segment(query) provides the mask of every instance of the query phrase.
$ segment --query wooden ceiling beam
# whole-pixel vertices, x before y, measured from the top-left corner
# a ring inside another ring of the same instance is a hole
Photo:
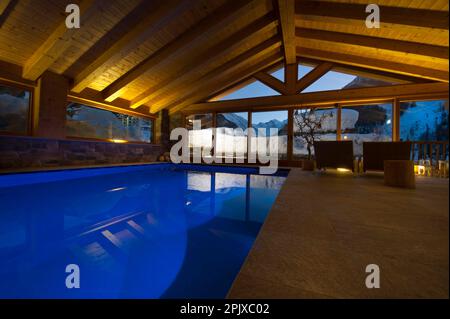
[[[266,85],[272,89],[283,95],[288,95],[289,93],[286,87],[285,83],[279,80],[273,76],[267,73],[263,72],[259,72],[254,75],[254,78]]]
[[[328,72],[333,68],[333,63],[327,62],[323,62],[317,66],[296,82],[296,92],[294,93],[299,93],[305,89],[324,75]]]
[[[203,100],[209,96],[221,91],[226,88],[235,84],[237,84],[258,72],[266,69],[282,60],[283,58],[280,52],[269,52],[263,56],[261,60],[246,67],[242,66],[234,70],[231,74],[224,77],[210,75],[209,82],[201,82],[202,86],[201,85],[202,90],[196,90],[168,106],[169,110],[169,114],[173,114],[199,101]],[[205,86],[204,83],[210,83]]]
[[[13,0],[2,0],[0,3],[0,16],[4,13],[7,8]]]
[[[286,64],[296,63],[296,54],[295,50],[296,46],[295,27],[295,0],[277,0],[280,25],[283,41],[285,60]]]
[[[66,50],[71,44],[75,33],[83,32],[83,26],[79,29],[74,28],[68,29],[66,25],[65,18],[50,35],[47,39],[34,53],[26,62],[23,68],[23,77],[33,81],[37,80]],[[97,6],[100,1],[98,0],[83,0],[79,5],[82,22],[85,21],[97,11]]]
[[[74,102],[94,106],[98,108],[129,115],[134,116],[139,116],[149,118],[154,118],[155,116],[149,113],[148,107],[144,106],[133,110],[129,108],[129,101],[119,98],[112,102],[108,102],[104,101],[102,97],[101,92],[88,88],[81,93],[69,92],[68,96],[68,100]]]
[[[184,83],[189,83],[199,76],[199,70],[207,68],[209,64],[218,59],[225,58],[230,55],[234,51],[242,46],[250,39],[254,37],[260,37],[271,29],[275,28],[275,17],[271,13],[262,17],[251,23],[242,29],[234,33],[226,39],[210,48],[206,48],[202,52],[198,53],[194,52],[195,56],[191,59],[187,56],[184,58],[185,65],[182,69],[168,75],[167,79],[150,88],[132,100],[130,108],[134,108],[144,104],[151,105],[157,101],[158,97],[165,96],[166,92],[178,90]]]
[[[448,70],[441,70],[426,68],[420,66],[400,63],[386,60],[376,59],[360,56],[339,53],[313,49],[297,47],[297,54],[299,57],[303,57],[315,59],[360,67],[368,69],[373,69],[415,77],[437,81],[445,82],[449,82],[449,74]]]
[[[367,103],[396,98],[411,98],[415,96],[448,97],[449,91],[447,83],[434,83],[412,84],[378,87],[360,88],[307,93],[285,96],[278,96],[262,97],[223,101],[207,102],[194,104],[186,108],[185,112],[197,112],[201,113],[216,110],[224,111],[225,110],[233,111],[246,110],[252,110],[261,108],[272,109],[276,109],[292,107],[301,107],[315,105],[332,105],[336,103]]]
[[[151,10],[147,9],[150,12],[146,16],[129,30],[117,41],[105,51],[104,51],[91,63],[82,70],[75,78],[71,90],[78,93],[86,88],[118,61],[126,56],[132,50],[138,46],[153,34],[166,25],[167,22],[183,13],[189,6],[189,1],[175,0],[162,1],[157,5],[152,4]]]
[[[207,97],[215,92],[210,92],[204,88],[201,87],[220,76],[227,77],[234,81],[230,75],[235,71],[246,67],[249,62],[261,58],[274,50],[279,49],[281,44],[277,36],[275,36],[248,50],[218,67],[212,70],[196,81],[188,85],[186,89],[190,92],[196,93],[201,92],[207,92]],[[171,104],[180,98],[180,92],[175,92],[171,95],[166,97],[166,99],[152,105],[151,108],[151,112],[154,113]]]
[[[229,1],[210,14],[193,27],[189,29],[174,40],[143,61],[106,88],[103,92],[104,99],[108,101],[114,100],[120,94],[120,90],[156,66],[162,67],[168,64],[173,63],[173,59],[182,55],[186,50],[200,46],[207,38],[230,23],[242,12],[250,8],[252,3],[245,0],[237,0],[233,1]]]
[[[449,59],[449,52],[448,47],[429,45],[405,41],[395,40],[383,38],[358,35],[346,33],[326,31],[302,28],[297,28],[295,32],[297,39],[297,45],[301,46],[302,39],[308,39],[331,42],[335,42],[358,46],[367,47],[386,50],[435,58],[447,60]]]
[[[365,10],[366,4],[344,3],[321,1],[311,1],[297,0],[295,4],[296,19],[304,19],[308,20],[312,17],[318,17],[330,21],[334,18],[348,24],[353,20],[364,25],[366,19],[368,15]],[[449,30],[448,17],[448,11],[441,11],[388,6],[380,6],[381,27],[389,25],[403,25],[417,27],[445,30]]]
[[[17,4],[18,2],[18,0],[4,0],[0,1],[0,29],[4,23]]]

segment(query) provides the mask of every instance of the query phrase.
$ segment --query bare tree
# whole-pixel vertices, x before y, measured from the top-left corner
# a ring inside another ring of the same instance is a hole
[[[320,139],[318,135],[319,132],[322,128],[322,124],[324,120],[328,117],[333,117],[332,112],[328,113],[324,112],[319,117],[314,109],[303,109],[295,111],[294,116],[294,120],[297,126],[297,130],[295,131],[293,135],[301,138],[305,140],[307,146],[308,156],[308,160],[311,160],[312,156],[312,149],[315,141]]]

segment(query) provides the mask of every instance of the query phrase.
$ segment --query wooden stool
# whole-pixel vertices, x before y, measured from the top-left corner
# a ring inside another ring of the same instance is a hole
[[[405,188],[415,188],[415,182],[414,165],[413,161],[407,160],[384,160],[384,184],[388,186],[400,187]]]

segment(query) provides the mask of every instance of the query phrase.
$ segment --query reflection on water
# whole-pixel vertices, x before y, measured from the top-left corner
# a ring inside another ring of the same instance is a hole
[[[113,174],[6,188],[0,188],[0,200],[2,207],[0,218],[0,298],[125,298],[224,297],[243,262],[284,180],[282,176],[260,176],[242,172],[237,174],[226,172],[180,170],[170,167],[159,169],[144,169],[134,172],[120,173],[120,168]],[[79,264],[81,272],[81,289],[69,289],[65,288],[65,266],[72,263]]]

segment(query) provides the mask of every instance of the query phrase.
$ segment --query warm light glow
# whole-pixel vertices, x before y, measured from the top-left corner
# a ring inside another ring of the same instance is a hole
[[[120,139],[111,139],[110,141],[114,143],[127,143],[128,141]]]
[[[414,165],[414,173],[417,175],[423,175],[421,176],[425,175],[425,166],[423,165]]]
[[[349,172],[352,170],[345,168],[337,168],[337,171],[340,172]]]
[[[346,140],[348,139],[348,136],[345,136],[343,137],[345,141]]]

